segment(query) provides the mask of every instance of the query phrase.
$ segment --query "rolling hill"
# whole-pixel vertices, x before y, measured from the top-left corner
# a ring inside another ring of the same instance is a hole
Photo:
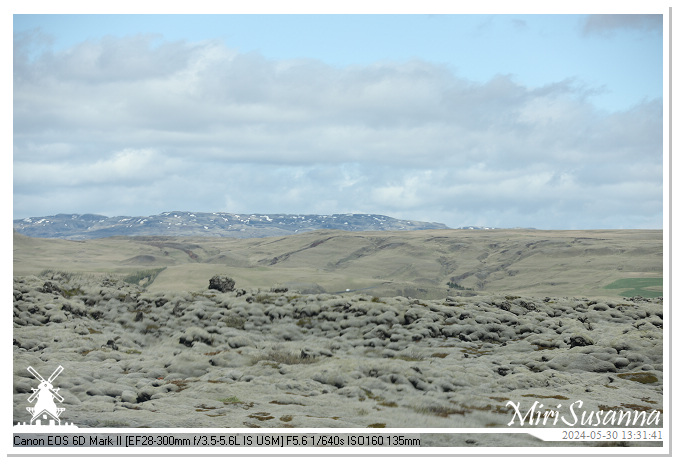
[[[14,232],[14,275],[36,275],[47,269],[79,273],[129,275],[144,271],[153,274],[152,282],[146,281],[149,291],[204,290],[210,277],[222,273],[233,278],[239,288],[269,288],[279,286],[302,292],[358,292],[380,296],[401,296],[430,299],[457,293],[498,293],[543,296],[602,296],[619,295],[629,290],[649,291],[646,296],[662,295],[663,230],[618,230],[550,231],[518,229],[478,230],[439,229],[408,231],[347,231],[328,229],[290,235],[242,239],[218,237],[141,236],[133,237],[111,237],[80,241],[28,237]],[[644,282],[652,282],[647,289]]]

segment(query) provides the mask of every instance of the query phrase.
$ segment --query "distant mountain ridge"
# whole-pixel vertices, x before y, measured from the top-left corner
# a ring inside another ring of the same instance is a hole
[[[333,229],[351,231],[380,231],[448,229],[445,224],[397,219],[382,215],[370,214],[339,214],[325,215],[303,214],[237,214],[217,212],[211,213],[172,211],[149,216],[122,216],[110,217],[93,214],[58,214],[53,216],[35,217],[13,220],[13,227],[16,232],[32,237],[77,240],[93,239],[114,236],[188,236],[254,238],[289,235],[323,229]]]

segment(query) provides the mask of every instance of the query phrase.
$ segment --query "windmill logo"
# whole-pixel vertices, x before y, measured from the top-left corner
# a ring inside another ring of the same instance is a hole
[[[46,381],[31,365],[27,369],[40,383],[37,388],[32,388],[33,392],[28,399],[29,404],[35,402],[34,407],[26,407],[26,410],[32,415],[30,423],[31,426],[62,426],[59,416],[65,411],[65,408],[57,407],[55,400],[61,403],[65,400],[59,393],[59,388],[54,388],[53,382],[65,368],[60,365]],[[63,426],[71,426],[74,424],[63,424]],[[19,425],[28,425],[24,423]]]

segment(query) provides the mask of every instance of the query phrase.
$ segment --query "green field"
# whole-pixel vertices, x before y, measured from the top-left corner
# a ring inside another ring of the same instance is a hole
[[[659,297],[663,296],[662,288],[663,282],[663,278],[627,278],[623,279],[619,279],[603,288],[607,289],[619,289],[625,291],[619,292],[621,296],[629,297],[638,296],[649,298]]]

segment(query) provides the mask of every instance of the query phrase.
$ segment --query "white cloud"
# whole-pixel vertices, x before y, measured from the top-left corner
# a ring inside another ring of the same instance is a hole
[[[511,77],[499,75],[487,82],[468,82],[444,67],[417,60],[337,68],[312,60],[272,61],[253,53],[240,55],[217,42],[165,43],[148,36],[86,42],[65,52],[29,56],[21,37],[15,38],[14,129],[14,166],[15,218],[69,212],[115,214],[149,214],[167,210],[292,213],[370,212],[463,225],[558,227],[593,227],[620,222],[626,213],[619,208],[622,190],[630,220],[661,226],[662,174],[662,101],[645,101],[625,112],[605,113],[587,103],[593,91],[570,79],[533,89],[517,84]],[[602,205],[589,215],[583,204]]]
[[[168,173],[179,172],[181,166],[175,160],[167,160],[161,157],[152,149],[124,149],[106,158],[97,158],[93,156],[90,160],[82,160],[78,162],[60,160],[56,162],[44,162],[38,163],[18,161],[14,162],[14,180],[19,184],[30,183],[33,179],[42,181],[43,186],[50,186],[54,188],[69,187],[119,185],[126,186],[137,184],[153,183]]]

